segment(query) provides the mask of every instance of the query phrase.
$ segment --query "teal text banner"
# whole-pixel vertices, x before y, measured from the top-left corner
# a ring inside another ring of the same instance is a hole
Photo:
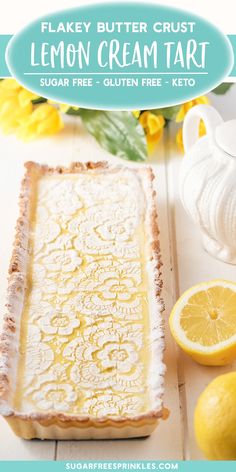
[[[236,34],[234,35],[228,35],[228,37],[230,41],[232,47],[234,60],[234,63],[229,76],[232,77],[236,78]]]
[[[224,35],[211,23],[189,12],[161,5],[134,3],[112,3],[106,4],[83,6],[58,12],[39,18],[11,38],[5,52],[6,62],[10,75],[25,87],[39,95],[56,101],[85,108],[118,110],[145,109],[175,105],[194,98],[210,91],[230,76],[235,68],[233,51],[236,46],[234,36],[229,38]]]
[[[12,37],[12,35],[0,35],[0,78],[9,77],[11,77],[11,74],[8,68],[6,61],[6,49],[9,42]]]
[[[1,472],[32,472],[32,470],[35,472],[60,472],[83,471],[96,471],[136,472],[141,471],[176,472],[223,472],[235,472],[236,462],[222,461],[217,462],[213,461],[46,461],[1,461],[0,464]]]
[[[13,36],[14,35],[1,35],[0,33],[0,78],[4,77],[8,78],[12,77],[7,64],[6,59],[6,52],[7,46],[10,40]],[[231,71],[230,72],[228,77],[236,78],[236,34],[234,35],[228,35],[228,38],[231,44],[231,45],[233,52],[234,60],[234,64]]]

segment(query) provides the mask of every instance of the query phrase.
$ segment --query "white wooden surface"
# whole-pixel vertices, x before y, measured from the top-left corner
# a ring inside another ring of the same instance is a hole
[[[209,368],[199,366],[177,349],[170,335],[167,322],[170,311],[176,299],[186,289],[195,283],[215,278],[236,279],[236,267],[217,262],[203,251],[199,232],[185,214],[178,197],[178,170],[181,158],[173,144],[173,129],[166,132],[163,142],[159,145],[155,155],[149,163],[155,166],[157,174],[158,204],[161,246],[163,257],[163,278],[164,282],[163,293],[166,309],[165,313],[166,327],[166,344],[165,361],[167,366],[166,385],[164,403],[170,410],[170,416],[167,421],[163,421],[152,436],[146,439],[107,441],[64,441],[25,441],[15,437],[4,420],[0,418],[0,460],[69,460],[102,459],[107,460],[144,459],[203,459],[196,445],[193,432],[193,413],[197,397],[212,378],[225,371],[236,368],[236,364],[225,368]],[[66,164],[76,160],[91,160],[108,159],[116,162],[115,158],[104,152],[84,130],[78,118],[68,118],[64,131],[55,137],[38,141],[27,145],[20,142],[13,136],[7,137],[0,135],[0,261],[0,320],[4,312],[7,271],[14,233],[14,227],[18,212],[17,203],[20,181],[23,174],[23,164],[27,159],[52,164]],[[225,97],[211,96],[212,102],[222,114],[225,119],[236,118],[236,84]]]

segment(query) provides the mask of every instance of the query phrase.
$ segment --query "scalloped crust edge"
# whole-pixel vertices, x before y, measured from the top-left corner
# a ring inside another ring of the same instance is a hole
[[[9,272],[6,312],[0,344],[0,412],[6,419],[16,435],[26,439],[38,438],[45,439],[95,439],[140,437],[150,435],[159,422],[159,418],[166,419],[170,413],[163,406],[164,380],[165,366],[163,362],[164,340],[164,334],[162,314],[164,306],[161,296],[162,282],[160,268],[162,264],[160,255],[159,232],[157,221],[157,210],[155,202],[156,193],[153,187],[154,174],[151,167],[139,167],[129,170],[136,173],[142,183],[145,192],[147,203],[147,224],[150,228],[150,258],[149,263],[152,274],[151,278],[152,288],[152,312],[155,308],[159,314],[151,313],[152,341],[152,358],[150,370],[152,394],[152,409],[144,414],[128,417],[110,417],[74,416],[61,413],[22,413],[14,410],[11,406],[10,398],[14,395],[14,383],[16,376],[18,347],[21,315],[24,302],[24,296],[26,285],[26,278],[29,255],[28,247],[30,216],[32,210],[31,197],[38,179],[47,174],[65,174],[76,173],[94,169],[104,172],[112,172],[126,167],[122,165],[109,165],[107,161],[101,162],[73,163],[68,167],[50,167],[32,162],[25,163],[26,171],[25,176],[22,182],[19,200],[20,215],[17,221],[15,238]],[[158,386],[152,381],[158,364],[159,369]],[[155,333],[156,329],[159,333],[157,337]]]

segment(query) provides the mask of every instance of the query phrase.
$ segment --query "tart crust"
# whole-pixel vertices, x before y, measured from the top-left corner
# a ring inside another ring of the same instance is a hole
[[[6,306],[7,310],[4,320],[3,331],[0,344],[0,412],[5,418],[18,436],[28,439],[34,438],[49,439],[90,439],[121,438],[147,436],[154,430],[161,418],[165,419],[168,415],[168,411],[163,407],[162,399],[164,390],[164,379],[165,367],[162,360],[164,345],[164,335],[162,315],[164,307],[161,297],[162,283],[160,270],[161,264],[160,248],[158,236],[157,211],[155,202],[156,193],[153,187],[154,174],[150,167],[138,167],[132,170],[140,180],[146,196],[147,205],[146,224],[149,229],[150,260],[148,261],[151,274],[149,281],[149,289],[151,293],[149,305],[149,311],[151,335],[151,358],[149,371],[150,387],[152,399],[151,408],[148,412],[129,417],[105,416],[74,415],[63,413],[41,412],[23,413],[15,410],[12,405],[16,384],[18,351],[20,330],[20,322],[24,304],[24,298],[27,282],[27,270],[29,259],[29,239],[30,219],[33,208],[32,197],[35,185],[40,177],[47,175],[70,174],[93,169],[106,172],[113,172],[118,169],[124,168],[124,166],[112,166],[105,162],[72,163],[70,167],[57,167],[53,168],[32,162],[25,163],[26,173],[22,183],[19,201],[20,214],[16,227],[16,235],[9,270],[8,293]]]

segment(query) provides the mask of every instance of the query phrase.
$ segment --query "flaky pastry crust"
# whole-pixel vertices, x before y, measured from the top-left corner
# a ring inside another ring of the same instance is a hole
[[[44,175],[77,173],[92,170],[104,172],[113,172],[123,166],[112,166],[105,162],[72,163],[70,167],[50,167],[32,162],[25,163],[26,173],[22,183],[19,201],[20,214],[16,227],[16,235],[9,270],[8,293],[6,306],[7,310],[4,320],[3,331],[0,344],[0,412],[9,422],[17,434],[24,437],[42,437],[41,433],[37,429],[37,425],[48,428],[54,425],[64,430],[68,428],[78,428],[82,430],[89,428],[115,428],[121,430],[125,427],[129,428],[131,432],[129,436],[140,436],[150,434],[149,432],[143,434],[135,433],[135,429],[142,431],[150,431],[142,426],[150,425],[153,430],[159,418],[167,416],[167,412],[160,401],[163,395],[163,377],[165,369],[163,362],[158,387],[152,386],[152,409],[146,413],[130,417],[119,417],[105,416],[99,417],[49,412],[45,413],[35,412],[26,414],[15,410],[11,406],[13,402],[16,376],[21,314],[24,304],[24,297],[27,281],[27,269],[29,258],[29,230],[31,213],[33,209],[31,196],[38,179]],[[147,219],[150,230],[150,261],[152,273],[153,291],[153,298],[151,318],[151,327],[153,331],[152,348],[152,358],[150,370],[150,376],[155,376],[156,363],[164,349],[164,339],[163,323],[159,316],[163,311],[164,307],[161,297],[162,282],[160,269],[161,265],[160,247],[158,238],[159,232],[157,220],[157,211],[155,201],[156,193],[153,187],[154,174],[150,167],[141,168],[132,169],[139,178],[144,188],[147,202]],[[162,330],[162,336],[155,339],[155,327]],[[115,435],[109,434],[110,437],[123,437],[122,433]],[[48,436],[43,433],[44,437],[51,437],[52,432]],[[79,437],[83,438],[83,432]],[[69,439],[65,433],[65,439]],[[96,437],[95,433],[90,437]],[[101,433],[98,437],[103,437]]]

